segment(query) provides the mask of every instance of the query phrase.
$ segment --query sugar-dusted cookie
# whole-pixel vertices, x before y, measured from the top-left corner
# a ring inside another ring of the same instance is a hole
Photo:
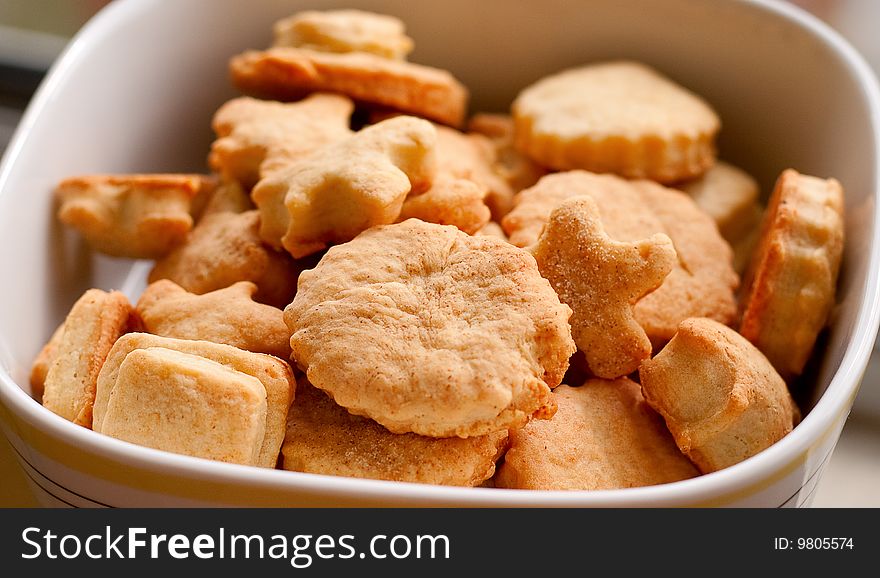
[[[646,403],[637,384],[625,378],[612,381],[591,379],[579,387],[559,386],[552,394],[558,406],[557,414],[550,420],[532,421],[522,429],[510,431],[510,448],[493,482],[497,488],[552,490],[593,490],[626,488],[669,483],[694,477],[700,473],[676,446],[662,419]]]
[[[840,183],[833,179],[827,180],[800,174],[790,169],[782,173],[770,198],[757,246],[745,277],[740,332],[763,352],[782,376],[788,379],[801,373],[812,350],[817,336],[825,324],[835,300],[836,285],[844,244],[844,194]]]
[[[471,180],[454,177],[448,174],[441,174],[436,177],[430,189],[422,194],[408,196],[404,202],[397,221],[404,221],[412,217],[431,223],[455,226],[466,233],[474,234],[490,221],[490,211],[484,200],[487,191]]]
[[[351,242],[331,248],[314,269],[302,273],[296,298],[285,310],[285,320],[292,333],[293,358],[314,385],[325,391],[350,412],[372,418],[396,434],[411,432],[434,437],[475,436],[523,425],[536,411],[545,416],[551,388],[559,384],[574,348],[567,320],[572,311],[560,301],[548,282],[540,276],[533,256],[497,238],[469,236],[457,229],[411,219],[399,224],[370,228]]]
[[[413,40],[406,35],[404,23],[399,18],[357,10],[303,11],[278,21],[273,26],[274,39],[273,47],[296,47],[336,53],[357,52],[364,52],[395,60],[404,60],[414,47]]]
[[[674,337],[658,355],[642,364],[639,373],[643,391],[648,403],[663,416],[680,449],[705,473],[728,467],[756,454],[776,442],[790,432],[799,418],[799,412],[783,380],[763,354],[735,331],[712,320],[696,318],[685,320]]]
[[[428,190],[436,171],[435,147],[437,130],[425,120],[404,116],[390,119],[368,127],[339,142],[325,146],[307,158],[261,180],[253,190],[252,197],[259,208],[261,218],[260,235],[265,242],[278,249],[284,248],[297,259],[321,251],[330,244],[348,241],[372,226],[396,222],[407,194]]]
[[[477,486],[494,475],[496,462],[505,448],[508,435],[506,430],[468,438],[433,438],[410,433],[395,434],[370,419],[353,415],[334,403],[328,395],[313,386],[303,377],[297,383],[296,402],[291,408],[288,418],[287,431],[282,449],[283,468],[287,470],[323,474],[418,483],[460,486]]]
[[[94,415],[94,430],[139,444],[174,452],[271,468],[275,467],[284,435],[287,414],[295,393],[295,385],[290,366],[285,362],[272,356],[245,351],[231,346],[203,341],[182,340],[139,333],[129,333],[118,340],[110,352],[98,378]]]
[[[227,287],[239,281],[250,281],[257,285],[258,291],[253,297],[259,302],[283,308],[290,301],[296,290],[297,275],[302,268],[312,264],[294,261],[285,253],[277,251],[263,244],[259,236],[260,216],[257,210],[241,213],[221,212],[205,215],[183,244],[157,263],[150,273],[149,278],[150,283],[163,279],[169,279],[192,293],[201,294]]]
[[[50,360],[43,382],[42,402],[45,407],[64,418],[84,427],[91,427],[98,375],[111,348],[120,336],[128,330],[132,309],[127,299],[121,292],[113,291],[108,293],[97,289],[89,289],[73,306],[64,323],[54,335],[35,363],[34,372],[42,372],[38,367]]]
[[[617,241],[630,242],[641,240],[657,233],[664,233],[672,240],[679,261],[659,288],[646,296],[634,306],[636,319],[645,330],[655,348],[670,339],[683,319],[698,316],[710,317],[724,323],[732,323],[736,315],[735,291],[738,285],[738,277],[732,267],[732,250],[719,233],[712,219],[697,207],[691,198],[684,193],[647,181],[629,181],[610,175],[598,175],[584,171],[573,171],[544,176],[536,186],[519,193],[514,210],[503,219],[502,224],[514,245],[526,247],[536,242],[553,209],[569,198],[587,195],[595,201],[600,213],[602,226],[609,237]]]
[[[130,175],[91,175],[68,178],[59,183],[57,194],[60,204],[58,216],[61,221],[79,231],[93,249],[117,257],[152,259],[162,257],[182,242],[192,227],[191,200],[203,191],[215,187],[215,179],[199,175],[151,174],[134,174]]]
[[[312,92],[333,92],[345,95],[359,102],[391,108],[452,126],[458,126],[463,122],[468,100],[468,90],[446,70],[386,58],[365,52],[330,53],[301,48],[277,47],[262,51],[246,51],[230,60],[230,71],[233,83],[243,92],[252,96],[286,101],[299,99]]]
[[[230,345],[253,352],[270,354],[286,360],[290,358],[289,334],[280,309],[255,302],[252,298],[258,287],[249,281],[238,282],[228,287],[199,295],[187,291],[168,279],[152,283],[145,289],[135,308],[147,333],[173,338],[208,341]]]
[[[652,345],[644,330],[637,322],[633,313],[634,305],[647,294],[659,287],[676,264],[676,252],[669,237],[657,232],[649,238],[634,242],[614,241],[604,232],[596,202],[586,195],[567,200],[554,209],[533,251],[541,274],[548,279],[562,302],[570,306],[573,312],[570,321],[574,342],[584,354],[590,371],[596,376],[609,379],[627,375],[637,370],[640,363],[651,356]]]
[[[260,166],[269,158],[267,172],[301,159],[324,145],[341,140],[350,135],[349,120],[354,108],[353,102],[344,96],[318,93],[296,103],[285,103],[241,97],[226,102],[214,115],[213,127],[218,138],[212,145],[209,161],[212,169],[241,184],[246,189],[252,188],[260,178]]]
[[[608,62],[571,69],[547,77],[524,89],[511,106],[516,125],[516,146],[541,165],[558,170],[583,169],[601,173],[615,173],[628,178],[643,178],[668,183],[695,177],[711,167],[715,158],[715,137],[720,128],[719,117],[705,101],[645,65],[633,62]]]
[[[679,189],[689,194],[700,208],[714,219],[723,237],[732,245],[744,238],[754,229],[756,215],[760,215],[759,187],[756,181],[744,171],[726,162],[719,161],[699,178],[679,185]]]

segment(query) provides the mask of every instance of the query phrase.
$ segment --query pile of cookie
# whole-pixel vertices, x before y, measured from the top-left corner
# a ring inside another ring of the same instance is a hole
[[[155,260],[148,286],[134,306],[120,292],[91,289],[81,297],[35,361],[30,382],[45,407],[74,423],[132,443],[202,458],[294,471],[435,484],[537,489],[610,489],[669,483],[721,469],[753,456],[788,434],[800,418],[788,388],[803,370],[833,305],[843,245],[843,192],[838,182],[784,171],[764,210],[754,178],[715,157],[720,118],[705,101],[640,63],[594,63],[546,77],[521,91],[508,115],[481,113],[466,119],[468,92],[449,72],[408,62],[413,43],[397,18],[348,10],[300,13],[276,23],[273,47],[232,57],[232,82],[245,94],[216,110],[208,175],[89,175],[67,179],[58,185],[59,220],[79,232],[92,249],[117,257]]]

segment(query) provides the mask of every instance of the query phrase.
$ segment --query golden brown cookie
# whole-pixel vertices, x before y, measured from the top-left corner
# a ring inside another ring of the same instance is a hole
[[[320,147],[343,139],[350,135],[349,120],[354,108],[353,102],[344,96],[317,93],[295,103],[285,103],[241,97],[226,102],[214,115],[213,128],[218,138],[212,145],[209,162],[212,169],[239,183],[248,190],[259,181],[261,165],[270,157],[267,172],[307,156]]]
[[[239,281],[250,281],[257,285],[258,290],[254,297],[259,302],[282,308],[290,302],[296,290],[297,278],[300,270],[312,263],[293,261],[287,253],[278,252],[263,244],[259,236],[260,218],[259,212],[255,210],[238,214],[229,212],[222,212],[206,215],[192,231],[184,244],[156,263],[149,276],[150,283],[163,279],[170,279],[191,293],[202,294],[227,287]]]
[[[405,116],[394,118],[366,128],[337,143],[325,146],[307,158],[261,180],[253,190],[252,197],[259,208],[261,218],[260,235],[265,242],[278,249],[284,248],[296,258],[308,256],[333,244],[350,240],[362,231],[377,225],[395,223],[407,194],[424,191],[430,186],[436,171],[435,147],[437,131],[425,120]]]
[[[517,150],[514,143],[515,129],[515,123],[509,115],[486,113],[477,113],[469,120],[468,129],[471,133],[481,134],[489,138],[496,151],[494,169],[510,186],[513,192],[518,192],[534,185],[547,171]],[[511,210],[513,198],[509,206],[499,205],[496,210],[493,206],[493,219],[499,220]]]
[[[484,200],[486,191],[471,180],[454,177],[448,174],[442,174],[437,177],[429,190],[421,194],[408,196],[405,200],[398,218],[398,222],[412,218],[443,225],[452,225],[469,234],[474,234],[490,220],[490,211]]]
[[[474,234],[478,236],[492,236],[508,242],[508,238],[501,226],[501,225],[494,221],[490,221]]]
[[[211,195],[204,200],[204,204],[199,216],[199,221],[209,215],[220,213],[243,213],[252,210],[256,208],[252,201],[248,192],[244,190],[238,181],[232,180],[221,180],[221,181]]]
[[[274,39],[273,46],[306,48],[320,51],[340,53],[353,52],[364,52],[395,60],[404,60],[414,47],[413,40],[406,35],[404,23],[399,18],[357,10],[303,11],[276,22],[273,27]]]
[[[147,333],[180,339],[201,340],[226,344],[257,353],[266,353],[286,360],[290,358],[289,334],[280,309],[267,305],[256,303],[252,298],[258,287],[249,281],[238,282],[226,288],[198,295],[189,292],[170,280],[161,280],[148,285],[135,307]]]
[[[214,179],[200,175],[136,174],[132,175],[91,175],[67,178],[58,185],[57,194],[60,204],[58,219],[79,231],[93,249],[112,256],[142,259],[153,259],[161,257],[183,242],[192,226],[191,201],[204,190],[213,188],[216,184]]]
[[[602,225],[609,237],[617,241],[629,242],[638,241],[657,233],[664,233],[671,239],[678,257],[678,263],[660,287],[635,305],[636,319],[645,330],[655,348],[670,340],[682,319],[698,316],[710,317],[724,323],[732,323],[736,315],[735,291],[738,285],[738,278],[732,267],[732,250],[720,235],[714,222],[684,193],[647,181],[629,181],[610,175],[597,175],[582,170],[544,176],[537,185],[519,194],[513,211],[503,219],[502,224],[514,245],[526,247],[534,244],[554,208],[569,198],[587,195],[595,201],[600,213]]]
[[[272,356],[245,351],[231,346],[203,341],[180,340],[141,333],[129,333],[118,340],[110,352],[98,378],[94,415],[94,430],[161,449],[183,453],[205,450],[212,454],[199,456],[219,459],[226,455],[246,456],[252,440],[259,438],[257,450],[248,464],[275,468],[284,435],[287,414],[295,392],[295,383],[289,364]],[[255,416],[262,416],[261,425],[255,421]],[[139,398],[145,402],[138,407]]]
[[[542,275],[548,279],[562,302],[570,306],[573,312],[570,321],[574,342],[584,354],[590,371],[596,376],[609,379],[627,375],[637,370],[641,362],[651,356],[652,343],[634,317],[633,308],[640,299],[660,286],[676,264],[676,253],[670,238],[660,232],[637,242],[614,241],[604,232],[596,203],[587,195],[567,200],[553,210],[541,236],[532,251]]]
[[[468,90],[447,71],[361,52],[337,54],[299,48],[277,47],[262,51],[246,51],[230,60],[230,72],[234,85],[247,95],[284,101],[297,100],[312,92],[335,92],[367,104],[387,107],[452,126],[459,126],[464,119],[468,98]]]
[[[92,416],[98,376],[106,357],[117,339],[127,331],[132,310],[127,298],[120,292],[114,291],[109,293],[96,289],[90,289],[75,303],[62,326],[49,343],[51,363],[45,376],[42,403],[49,410],[74,423],[90,428],[92,424]],[[35,367],[45,360],[43,354],[36,359]],[[54,348],[51,341],[56,341]]]
[[[784,382],[764,355],[735,331],[710,319],[685,319],[674,337],[658,355],[642,364],[639,373],[643,391],[648,403],[663,416],[680,449],[705,473],[728,467],[756,454],[776,442],[790,432],[799,419],[799,412]]]
[[[512,207],[513,191],[508,183],[497,174],[493,168],[497,161],[495,149],[487,138],[478,134],[465,134],[453,129],[437,125],[437,152],[438,174],[448,174],[454,177],[472,181],[484,190],[485,203],[492,212],[493,218],[499,219]]]
[[[34,361],[31,370],[29,381],[31,388],[31,396],[41,402],[43,394],[46,377],[54,361],[57,357],[62,339],[64,327],[63,321],[53,333],[49,340],[40,351]]]
[[[835,300],[836,283],[843,251],[844,235],[844,193],[839,181],[802,175],[791,169],[782,172],[771,196],[761,229],[760,239],[745,277],[740,332],[763,352],[781,375],[787,379],[800,374],[813,348],[817,336],[825,324]]]
[[[627,488],[669,483],[698,476],[698,471],[678,449],[660,417],[646,403],[637,384],[625,378],[612,381],[592,379],[579,387],[560,386],[552,393],[559,409],[552,420],[532,421],[522,429],[510,431],[510,447],[494,481],[495,487],[502,488],[547,490],[594,490]]]
[[[756,181],[744,171],[723,161],[719,161],[698,179],[681,184],[679,188],[690,195],[698,206],[715,220],[721,234],[731,245],[747,236],[754,229],[756,213],[760,215],[759,187]]]
[[[516,146],[539,164],[557,170],[583,169],[599,173],[614,173],[629,178],[650,179],[666,184],[696,177],[712,166],[715,158],[715,137],[720,128],[719,117],[705,101],[645,65],[633,62],[608,62],[571,69],[547,77],[524,89],[511,106],[516,125]]]
[[[287,431],[282,449],[283,468],[287,470],[322,474],[417,483],[463,486],[477,486],[494,474],[496,461],[506,448],[507,432],[503,430],[486,435],[466,438],[431,438],[410,433],[394,434],[372,420],[350,414],[323,392],[313,386],[303,377],[297,383],[296,403],[292,405],[288,418]]]
[[[314,269],[302,273],[296,298],[285,311],[285,321],[292,332],[293,358],[315,386],[329,393],[337,403],[355,414],[370,417],[395,433],[411,432],[434,437],[471,437],[522,425],[548,402],[550,390],[560,382],[574,348],[567,322],[572,311],[560,301],[548,282],[541,277],[531,254],[493,237],[472,237],[454,228],[412,219],[399,224],[372,228],[348,243],[331,248]]]

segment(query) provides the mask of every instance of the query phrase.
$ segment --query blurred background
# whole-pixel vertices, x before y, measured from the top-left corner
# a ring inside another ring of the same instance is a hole
[[[79,28],[110,0],[0,0],[0,154],[11,137],[27,103],[48,68]],[[814,507],[880,507],[880,353],[876,348],[854,407],[839,443],[816,491]],[[824,20],[840,32],[861,52],[879,74],[880,67],[880,0],[790,0]],[[24,474],[15,461],[7,442],[0,433],[0,507],[36,506],[26,484]]]

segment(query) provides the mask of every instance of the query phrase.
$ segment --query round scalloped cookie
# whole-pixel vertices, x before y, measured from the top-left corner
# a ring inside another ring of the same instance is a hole
[[[521,426],[533,415],[546,416],[551,387],[559,384],[575,349],[567,322],[572,310],[562,304],[530,254],[494,237],[472,237],[455,228],[411,219],[399,224],[370,228],[351,242],[331,248],[314,269],[301,274],[297,296],[285,311],[285,320],[292,333],[293,358],[312,383],[352,413],[370,417],[395,433],[411,432],[433,437],[469,437]]]
[[[412,434],[393,434],[373,420],[351,414],[333,402],[330,397],[310,384],[306,378],[299,378],[296,392],[296,403],[291,406],[282,450],[284,470],[322,474],[406,482],[459,486],[475,486],[492,477],[495,471],[495,463],[507,446],[508,433],[504,430],[487,435],[467,438],[434,438]]]
[[[516,127],[516,146],[539,164],[557,170],[583,169],[601,173],[615,173],[628,178],[643,178],[669,183],[696,177],[713,165],[715,158],[715,137],[720,128],[720,119],[705,101],[645,65],[633,62],[608,62],[571,69],[544,78],[522,91],[512,106]]]

